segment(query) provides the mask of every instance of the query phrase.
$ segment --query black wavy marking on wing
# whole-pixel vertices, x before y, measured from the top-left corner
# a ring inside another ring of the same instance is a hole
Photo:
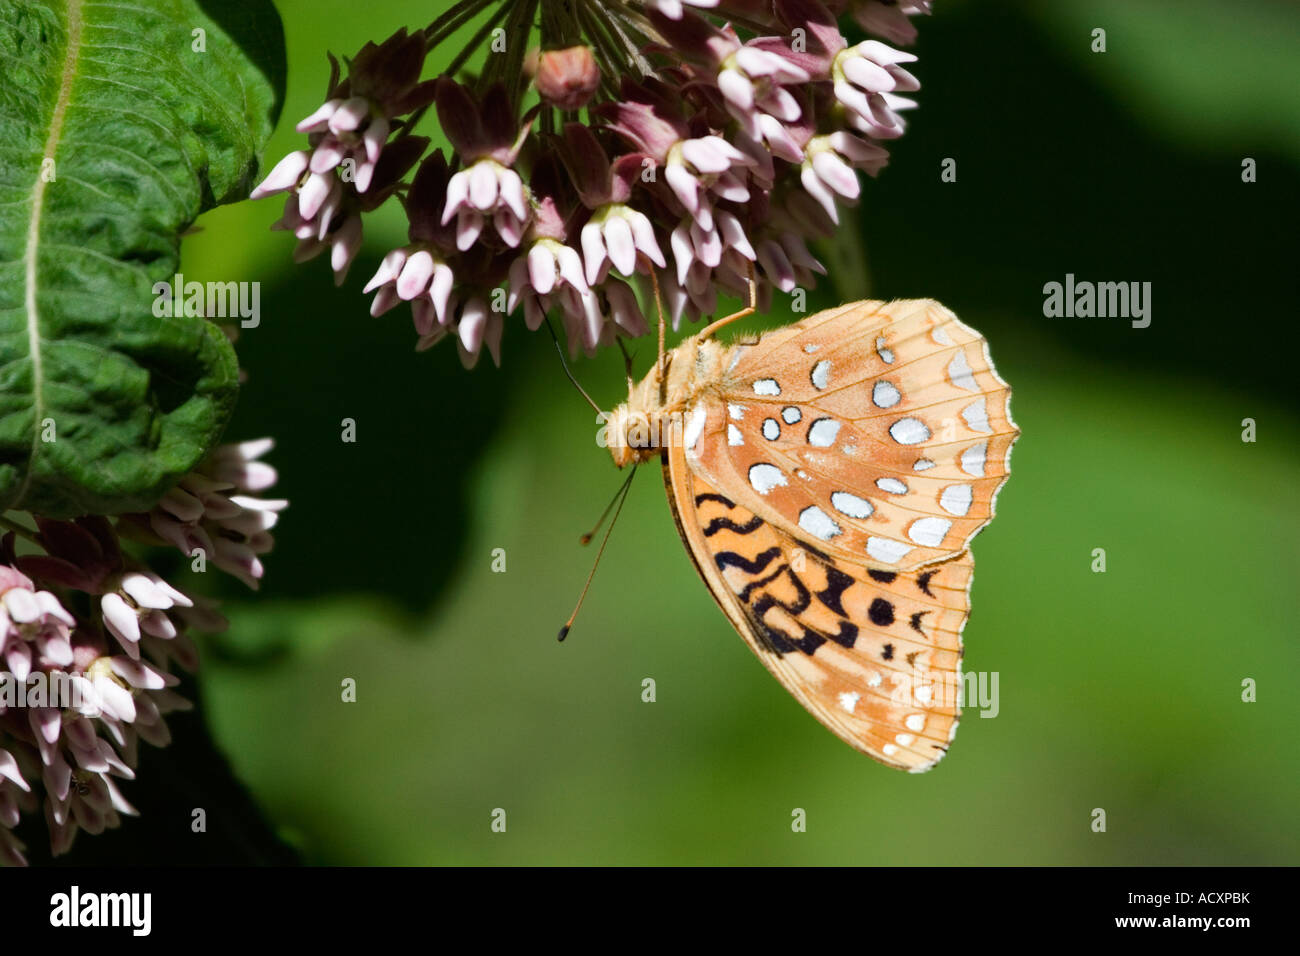
[[[857,626],[843,617],[841,610],[837,633],[822,632],[800,623],[801,634],[796,637],[768,625],[765,619],[766,612],[777,606],[796,618],[810,607],[812,593],[798,576],[789,568],[781,568],[772,578],[784,573],[788,575],[798,594],[798,599],[793,603],[782,602],[769,594],[764,594],[751,605],[745,605],[745,610],[766,650],[781,656],[797,649],[811,657],[820,646],[831,640],[846,648],[853,648],[859,633]],[[843,574],[833,568],[827,567],[828,573]],[[818,592],[818,597],[827,603],[822,596],[828,592]],[[850,584],[853,578],[843,575]],[[838,592],[833,596],[838,604]],[[832,588],[839,584],[833,579]],[[847,587],[847,583],[840,587],[840,591]],[[752,589],[746,588],[746,595]]]
[[[818,598],[829,610],[844,618],[846,614],[842,604],[842,597],[845,591],[854,583],[854,579],[849,575],[830,565],[825,565],[824,570],[827,577],[827,588],[816,593]]]
[[[755,515],[750,521],[742,525],[736,523],[725,517],[714,517],[703,530],[704,536],[711,537],[719,531],[725,529],[741,535],[747,535],[763,526],[765,521]]]
[[[838,633],[824,635],[801,624],[801,636],[792,637],[767,625],[760,615],[777,603],[766,596],[751,607],[746,605],[745,610],[764,649],[781,657],[797,649],[810,657],[829,639],[848,649],[853,647],[859,634],[858,628],[849,621],[841,619]]]
[[[778,606],[795,618],[811,605],[812,592],[786,562],[766,576],[751,582],[737,595],[764,650],[782,656],[796,649],[810,656],[829,639],[846,648],[852,648],[859,633],[857,626],[846,619],[841,597],[855,579],[834,567],[828,555],[817,549],[805,546],[804,550],[822,562],[827,576],[827,587],[816,595],[821,602],[840,617],[838,632],[826,635],[802,624],[800,637],[792,637],[768,625],[764,619],[766,612]],[[734,566],[749,574],[761,574],[783,553],[778,546],[760,553],[752,561],[733,551],[718,552],[714,558],[720,572]],[[727,517],[714,517],[702,532],[707,537],[725,529],[745,536],[765,525],[763,520],[754,514],[746,523],[738,524]],[[787,604],[766,593],[751,605],[750,598],[757,589],[764,588],[782,575],[788,575],[798,596],[794,603]],[[696,507],[708,501],[716,502],[731,510],[736,508],[735,503],[721,494],[702,493],[695,496]]]
[[[753,605],[745,605],[745,612],[750,621],[763,649],[781,657],[797,649],[810,656],[825,642],[825,638],[803,626],[801,636],[795,638],[771,627],[764,621],[762,615],[778,603],[769,596],[765,596]]]
[[[718,552],[714,557],[719,571],[725,571],[727,567],[737,567],[749,574],[757,574],[763,572],[772,561],[782,554],[780,547],[773,547],[761,553],[752,561],[733,551]]]
[[[788,570],[790,566],[787,564],[782,564],[774,571],[765,577],[750,583],[737,595],[742,602],[748,603],[751,595],[756,589],[763,587],[771,582]]]
[[[735,503],[731,500],[720,494],[714,493],[700,493],[695,496],[695,503],[697,507],[707,501],[711,501],[723,504],[727,509],[735,509]]]
[[[916,577],[916,583],[921,591],[931,597],[936,596],[930,591],[929,584],[930,581],[938,571],[933,569],[924,572]]]
[[[756,613],[762,614],[774,606],[779,606],[794,617],[807,610],[811,603],[811,592],[797,575],[787,568],[786,572],[796,590],[798,596],[795,602],[790,604],[781,601],[769,594],[762,596],[754,605]]]
[[[751,515],[751,519],[743,524],[738,524],[727,517],[714,517],[703,530],[704,536],[709,537],[724,529],[732,531],[742,535],[746,535],[762,527],[764,523],[762,519],[755,515]],[[700,493],[695,496],[695,504],[697,508],[705,502],[715,502],[721,504],[730,511],[735,510],[736,506],[733,501],[722,495],[715,493]]]

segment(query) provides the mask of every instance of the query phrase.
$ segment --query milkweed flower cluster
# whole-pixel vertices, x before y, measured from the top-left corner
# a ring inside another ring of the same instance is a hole
[[[361,245],[364,215],[396,196],[409,218],[408,244],[390,251],[365,286],[374,316],[408,304],[421,349],[451,337],[470,368],[485,347],[498,366],[505,319],[521,311],[530,330],[554,313],[563,323],[571,353],[587,353],[649,330],[643,304],[656,292],[675,325],[714,312],[718,289],[744,296],[752,280],[764,308],[774,294],[812,285],[821,268],[807,244],[834,235],[843,207],[860,198],[859,173],[875,176],[888,161],[887,142],[901,136],[919,83],[908,67],[916,57],[898,48],[916,39],[910,16],[931,11],[927,0],[509,0],[463,0],[420,32],[399,31],[379,45],[367,43],[341,74],[334,58],[324,104],[298,124],[309,145],[282,158],[252,196],[284,195],[284,214],[274,227],[295,233],[299,262],[328,251],[337,282],[342,282]],[[441,74],[424,80],[425,61],[457,32],[487,18]],[[449,156],[414,131],[430,109],[451,147]],[[481,44],[487,50],[481,72],[462,79],[462,67]],[[841,32],[855,23],[871,37],[853,43]]]
[[[227,623],[208,601],[177,589],[148,566],[149,546],[174,546],[201,571],[208,561],[254,588],[264,571],[258,557],[272,548],[271,528],[286,502],[255,497],[275,483],[275,470],[258,459],[271,445],[267,440],[219,447],[149,512],[116,517],[89,516],[67,521],[9,512],[2,519],[9,531],[0,540],[0,864],[25,864],[24,847],[14,831],[25,813],[44,812],[53,854],[66,853],[80,830],[98,834],[136,812],[119,787],[119,781],[134,779],[139,741],[163,747],[171,740],[164,715],[191,706],[172,689],[179,683],[177,668],[193,672],[199,660],[188,630],[220,631]]]

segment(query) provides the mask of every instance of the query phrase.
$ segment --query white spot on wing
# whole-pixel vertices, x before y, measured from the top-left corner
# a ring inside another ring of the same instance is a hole
[[[907,445],[917,444],[929,439],[931,435],[930,429],[921,421],[915,418],[908,417],[896,421],[889,429],[891,437],[900,444]]]
[[[939,547],[952,524],[950,520],[938,517],[925,517],[912,522],[907,532],[909,538],[918,544],[929,547]]]
[[[731,446],[740,446],[744,444],[742,433],[735,424],[728,423],[728,444]]]
[[[873,671],[867,682],[867,686],[874,688],[880,686],[882,682],[882,675],[877,671]]]
[[[871,557],[883,563],[896,563],[912,550],[912,546],[890,539],[871,536],[867,540],[866,551]]]
[[[839,702],[841,707],[847,712],[851,714],[853,713],[857,703],[860,699],[861,695],[855,692],[846,692],[839,694]]]
[[[732,419],[739,420],[743,417],[746,407],[735,403],[729,403],[728,408],[729,414]]]
[[[780,425],[774,418],[766,418],[762,425],[762,431],[763,435],[768,441],[775,441],[780,435]]]
[[[795,406],[788,406],[782,409],[781,415],[786,424],[796,424],[801,420],[802,416],[801,410]]]
[[[901,394],[897,387],[891,383],[883,380],[875,383],[872,394],[873,403],[880,408],[891,408],[901,400]]]
[[[901,733],[896,735],[895,740],[901,746],[906,747],[911,745],[915,739],[913,735]]]
[[[847,516],[860,519],[865,519],[873,513],[874,507],[869,501],[851,493],[843,491],[836,491],[831,494],[831,503],[836,510]]]
[[[984,477],[987,448],[987,442],[981,442],[965,450],[961,455],[960,461],[961,469],[966,473],[974,477]]]
[[[910,730],[918,732],[924,729],[926,721],[925,715],[919,713],[910,715],[905,720],[905,725]]]
[[[909,489],[904,482],[896,478],[886,477],[877,480],[876,484],[878,488],[889,493],[897,495],[903,495],[907,494]]]
[[[754,464],[749,470],[748,475],[751,484],[759,494],[765,495],[775,487],[788,485],[785,476],[776,466],[766,463]]]
[[[802,529],[824,541],[828,541],[842,533],[840,528],[826,513],[816,506],[809,506],[800,512],[798,523]]]
[[[940,325],[935,327],[931,330],[931,338],[935,343],[943,345],[952,345],[953,342],[944,326]]]
[[[962,417],[971,429],[978,432],[990,433],[992,430],[988,420],[986,402],[986,398],[982,396],[962,410]]]
[[[834,442],[841,427],[841,423],[829,418],[820,418],[813,422],[808,431],[808,443],[817,447],[830,447]]]
[[[971,391],[978,391],[978,386],[974,378],[972,370],[963,351],[959,351],[954,356],[947,368],[947,373],[952,384],[960,388]]]
[[[894,756],[898,751],[898,747],[894,744],[888,743],[883,745],[882,750],[886,756]]]
[[[922,472],[935,467],[935,462],[927,458],[920,458],[915,461],[913,465],[914,470],[918,472]]]
[[[743,354],[746,350],[748,346],[737,346],[734,350],[731,361],[728,367],[728,372],[733,371],[738,364]]]
[[[753,384],[753,390],[757,395],[776,396],[781,395],[781,390],[777,380],[770,378],[756,380]]]
[[[806,354],[811,354],[815,352],[820,348],[820,344],[806,344],[803,348]]]
[[[966,515],[969,510],[973,497],[972,486],[965,484],[956,484],[945,487],[940,496],[939,503],[948,513],[960,516]]]
[[[823,390],[828,386],[831,369],[832,364],[830,360],[820,360],[813,368],[810,376],[813,385],[819,390]]]
[[[707,410],[703,404],[699,404],[690,412],[684,434],[684,443],[686,448],[693,449],[701,436],[707,420]]]
[[[877,352],[882,361],[888,364],[892,364],[895,359],[894,353],[886,346],[886,340],[883,336],[877,338],[875,343]]]

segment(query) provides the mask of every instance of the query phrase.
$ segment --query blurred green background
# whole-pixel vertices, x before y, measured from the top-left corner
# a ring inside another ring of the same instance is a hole
[[[1000,674],[1000,714],[989,720],[968,711],[949,756],[929,775],[896,774],[851,751],[815,722],[765,673],[711,601],[675,534],[655,467],[637,480],[574,634],[561,646],[553,638],[581,588],[592,554],[577,543],[621,480],[594,441],[594,416],[563,379],[547,337],[508,326],[502,367],[463,372],[450,345],[417,355],[406,309],[373,320],[359,291],[384,252],[405,239],[401,217],[389,214],[338,293],[323,260],[295,268],[288,236],[268,232],[280,202],[246,203],[209,214],[183,250],[186,277],[261,281],[263,322],[237,343],[249,377],[230,437],[276,436],[282,493],[291,499],[260,596],[228,592],[232,633],[207,643],[201,687],[215,739],[276,829],[308,862],[350,864],[792,864],[1298,864],[1296,808],[1300,705],[1297,644],[1300,439],[1295,400],[1296,212],[1300,189],[1300,90],[1295,71],[1300,9],[1286,2],[942,2],[919,25],[920,110],[857,214],[862,246],[840,248],[839,284],[817,289],[815,308],[856,297],[937,297],[988,336],[1023,431],[997,521],[979,538],[965,668]],[[291,124],[320,102],[328,50],[344,55],[402,25],[424,25],[441,5],[397,0],[281,0],[289,51],[289,91],[269,162],[300,144]],[[1120,319],[1044,319],[1042,286],[1070,272],[1081,279],[1153,282],[1153,324],[1143,331]],[[621,363],[614,352],[575,367],[588,390],[606,405],[622,400]],[[1241,182],[1242,158],[1258,161],[1258,183]],[[940,162],[955,157],[959,181],[941,183]],[[358,442],[340,442],[341,419],[356,419]],[[1092,28],[1107,30],[1107,53],[1090,52]],[[1258,681],[1258,703],[1242,703],[1242,679]],[[791,832],[792,809],[807,810],[807,833]],[[1107,833],[1090,831],[1092,809],[1106,809]],[[1106,549],[1107,573],[1091,573],[1093,548]],[[357,703],[340,702],[345,677],[358,682]],[[657,681],[657,703],[641,703],[644,677]],[[1258,442],[1242,443],[1242,419],[1257,421]],[[507,833],[491,832],[493,809],[507,810]],[[491,572],[494,548],[506,549],[507,573]]]

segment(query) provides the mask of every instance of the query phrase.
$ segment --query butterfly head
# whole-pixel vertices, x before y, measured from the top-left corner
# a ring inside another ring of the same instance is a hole
[[[645,462],[658,455],[671,439],[672,417],[661,414],[661,409],[637,407],[632,401],[620,405],[607,415],[606,431],[608,448],[615,464],[620,469]]]
[[[698,437],[699,427],[692,428],[692,418],[697,426],[703,423],[703,412],[697,400],[703,388],[719,384],[728,350],[715,341],[701,341],[697,337],[682,344],[668,354],[662,367],[657,363],[642,381],[630,388],[628,400],[606,415],[606,444],[616,465],[620,468],[648,461],[676,443],[685,445],[692,436]]]

